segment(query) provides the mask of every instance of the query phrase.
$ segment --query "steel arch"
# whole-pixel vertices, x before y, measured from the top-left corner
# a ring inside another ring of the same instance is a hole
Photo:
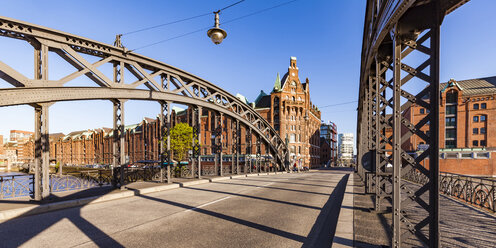
[[[48,136],[48,107],[51,103],[59,101],[106,99],[114,102],[114,112],[124,113],[124,107],[122,102],[128,99],[158,101],[166,109],[173,102],[193,106],[199,106],[219,112],[238,120],[248,129],[252,129],[268,145],[278,161],[285,161],[288,150],[285,143],[267,121],[251,107],[223,89],[199,77],[180,69],[161,62],[127,50],[125,47],[114,46],[71,34],[5,17],[0,17],[0,35],[9,38],[24,40],[34,47],[34,65],[35,69],[34,78],[29,78],[0,60],[0,77],[15,87],[13,88],[0,88],[0,106],[9,106],[23,104],[29,104],[37,107],[36,123],[40,126],[39,131],[42,141],[44,136]],[[48,76],[48,56],[49,52],[57,54],[69,65],[75,68],[75,72],[69,74],[57,80],[51,80]],[[88,78],[95,83],[95,87],[66,87],[67,83],[81,77]],[[113,69],[113,75],[107,75],[105,69],[100,68],[106,64],[111,65]],[[126,71],[134,76],[137,80],[129,83],[125,77]],[[37,162],[42,168],[46,167],[45,159],[40,158]],[[86,58],[87,54],[99,60],[92,63]],[[46,149],[40,148],[38,153],[48,156]],[[119,123],[113,123],[119,127],[123,125],[123,119],[118,119]],[[46,142],[42,142],[37,147],[47,147]]]

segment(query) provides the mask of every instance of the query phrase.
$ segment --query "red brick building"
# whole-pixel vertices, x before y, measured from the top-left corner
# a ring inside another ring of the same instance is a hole
[[[485,78],[457,81],[453,79],[440,85],[441,92],[439,130],[440,164],[440,171],[460,174],[471,175],[496,176],[496,99],[496,77]],[[402,114],[415,125],[419,122],[430,112],[423,107],[415,104]],[[402,148],[408,151],[417,151],[425,149],[424,141],[414,134]],[[387,136],[392,135],[392,130],[388,129]],[[421,130],[426,132],[429,127],[425,126]],[[392,149],[388,145],[386,149]],[[402,130],[403,134],[407,130]]]
[[[310,85],[308,77],[303,84],[299,79],[298,70],[296,57],[291,57],[288,70],[281,79],[278,74],[272,91],[269,95],[262,91],[257,98],[254,103],[255,110],[261,114],[274,128],[279,134],[281,138],[288,140],[292,163],[299,164],[308,168],[315,168],[321,166],[320,153],[320,123],[321,114],[315,105],[312,104],[310,97]]]

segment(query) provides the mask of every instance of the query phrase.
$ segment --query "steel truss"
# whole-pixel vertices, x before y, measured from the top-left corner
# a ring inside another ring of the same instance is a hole
[[[375,194],[375,210],[382,211],[381,202],[385,197],[392,197],[392,214],[393,218],[391,243],[393,247],[400,247],[407,241],[413,238],[425,246],[440,247],[439,230],[439,92],[439,30],[444,16],[468,1],[464,0],[433,0],[427,1],[403,0],[399,1],[387,0],[378,1],[370,0],[367,3],[363,43],[358,114],[357,137],[358,152],[357,171],[361,178],[365,180],[368,191]],[[413,148],[405,146],[414,134],[429,145],[428,149],[419,154],[412,153]],[[427,116],[415,123],[409,122],[408,113],[413,105],[420,106],[428,110]],[[420,188],[409,188],[402,178],[416,170],[425,180],[420,181]],[[404,58],[415,53],[413,62],[422,59],[421,63],[415,66]],[[390,136],[387,131],[390,127],[393,132]],[[422,220],[413,222],[413,216]]]
[[[256,169],[257,173],[260,173],[261,171],[261,143],[260,138],[257,134],[256,137]]]
[[[110,100],[114,102],[114,117],[118,117],[114,122],[114,134],[120,135],[119,142],[115,135],[113,168],[119,168],[125,161],[122,128],[124,124],[123,99],[132,100],[145,100],[163,102],[198,106],[215,111],[235,119],[261,137],[264,143],[283,161],[288,149],[284,142],[266,120],[257,113],[254,109],[219,87],[201,78],[180,69],[129,51],[121,46],[113,46],[71,34],[0,16],[0,36],[26,41],[33,46],[35,71],[33,80],[0,61],[0,77],[15,88],[0,88],[0,107],[28,104],[43,110],[36,110],[36,117],[48,119],[48,105],[60,101],[89,100]],[[39,175],[49,162],[49,156],[45,155],[43,146],[49,147],[48,141],[42,141],[41,131],[37,131],[39,140],[35,143],[37,172],[34,197],[40,201],[48,193],[41,194],[42,181]],[[57,80],[50,80],[48,76],[48,56],[50,52],[56,54],[68,64],[77,70]],[[78,78],[86,78],[98,87],[67,87],[66,85]],[[113,69],[113,75],[107,75],[100,68],[109,63]],[[168,159],[168,149],[161,145],[162,162]],[[137,78],[135,82],[125,80],[124,76],[126,71]],[[48,122],[38,121],[34,124],[44,128],[48,134]],[[113,182],[122,184],[125,177],[121,175],[119,181]],[[95,62],[89,62],[88,57],[100,59]],[[44,180],[48,182],[48,177],[44,175]]]
[[[170,141],[171,117],[171,102],[167,102],[161,101],[160,104],[160,138],[160,160],[161,162],[160,181],[164,183],[164,175],[167,183],[171,183],[171,166],[172,162],[171,158]],[[163,170],[165,166],[165,171]]]
[[[238,120],[231,120],[232,140],[232,174],[237,173],[235,174],[240,174],[239,159],[239,155],[241,151],[241,134],[239,122]]]
[[[201,118],[202,108],[198,106],[192,106],[192,126],[193,130],[192,151],[192,155],[191,159],[192,163],[191,170],[192,177],[194,178],[196,177],[201,178],[201,156],[200,158],[201,152]],[[195,165],[197,169],[197,172],[195,172]]]
[[[125,146],[125,135],[124,112],[124,100],[117,99],[113,101],[113,159],[112,170],[114,173],[114,184],[119,184],[121,188],[125,183],[125,173],[124,166],[126,165],[124,148]]]
[[[392,149],[387,149],[387,145],[392,146],[392,136],[387,134],[386,129],[392,129],[392,118],[386,118],[386,109],[392,110],[392,99],[386,99],[386,90],[392,84],[388,81],[386,81],[386,73],[390,67],[390,63],[383,59],[378,55],[376,58],[376,68],[375,75],[372,82],[373,84],[371,88],[375,89],[372,95],[374,99],[374,110],[373,121],[375,129],[372,137],[375,141],[375,151],[373,165],[374,163],[375,171],[374,186],[375,200],[374,209],[377,211],[382,211],[381,202],[383,198],[391,197],[392,193],[392,171],[387,169],[387,165],[392,163]]]
[[[246,154],[248,155],[248,159],[245,155],[245,173],[251,173],[252,171],[252,167],[251,163],[252,159],[251,160],[252,150],[252,129],[250,128],[246,128],[246,145],[247,143],[246,150]]]

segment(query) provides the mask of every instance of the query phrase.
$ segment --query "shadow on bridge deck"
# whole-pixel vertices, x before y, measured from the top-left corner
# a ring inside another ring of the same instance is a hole
[[[441,245],[444,247],[496,247],[495,239],[496,237],[496,215],[474,207],[461,202],[444,195],[440,195],[440,227]],[[390,228],[392,222],[391,217],[391,202],[382,201],[388,209],[389,213],[377,213],[373,211],[374,203],[374,199],[372,194],[365,194],[364,186],[357,175],[354,182],[359,186],[355,188],[354,215],[355,221],[355,247],[361,247],[365,248],[376,247],[390,247],[391,243],[392,235]],[[414,223],[418,222],[426,213],[418,207],[413,206],[406,209]],[[403,244],[408,247],[422,247],[421,243],[412,236],[409,239],[405,240]],[[414,184],[408,184],[412,188],[420,186]]]

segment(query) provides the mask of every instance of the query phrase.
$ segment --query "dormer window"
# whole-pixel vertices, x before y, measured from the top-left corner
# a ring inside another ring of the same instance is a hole
[[[450,90],[446,95],[446,103],[449,104],[449,103],[453,104],[457,103],[458,94],[456,90]]]

